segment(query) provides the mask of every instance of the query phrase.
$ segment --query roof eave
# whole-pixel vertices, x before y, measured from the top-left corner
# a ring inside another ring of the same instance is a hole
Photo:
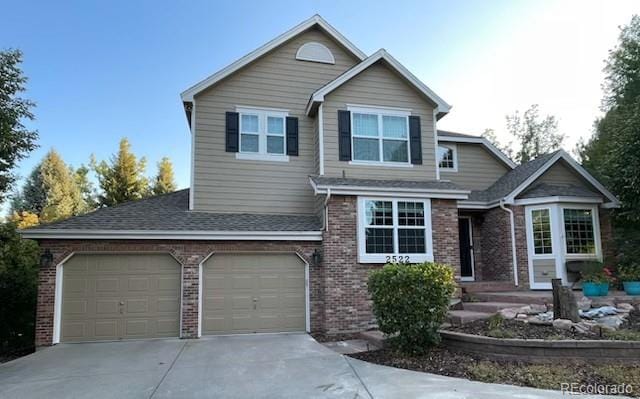
[[[155,240],[266,240],[287,241],[291,240],[300,241],[322,241],[322,231],[176,231],[158,230],[154,231],[136,230],[94,230],[72,229],[41,229],[33,228],[19,231],[23,238],[39,240],[46,239],[80,239],[84,240],[103,239]]]

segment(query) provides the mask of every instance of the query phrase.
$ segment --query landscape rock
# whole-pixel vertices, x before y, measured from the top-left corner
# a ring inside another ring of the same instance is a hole
[[[595,333],[599,333],[600,328],[597,322],[585,320],[578,323],[574,324],[574,328],[579,332],[585,334]]]
[[[501,317],[507,320],[510,320],[515,319],[518,313],[518,310],[514,308],[507,308],[503,309],[498,312]]]
[[[555,319],[552,324],[554,328],[562,330],[569,330],[573,327],[573,323],[571,320],[565,319]]]
[[[547,307],[545,305],[541,304],[530,304],[532,305],[528,305],[521,307],[518,311],[519,313],[523,313],[528,315],[532,315],[546,312],[547,311]]]
[[[528,319],[528,323],[535,325],[551,326],[552,325],[552,321],[550,320],[542,320],[536,316],[535,317],[531,317]]]
[[[548,312],[541,313],[535,316],[538,320],[546,322],[549,322],[550,325],[553,320],[554,316],[554,313],[551,311],[546,311]]]
[[[585,311],[579,311],[581,317],[590,319],[601,318],[606,316],[615,315],[618,313],[617,309],[613,306],[603,306],[595,308]]]
[[[619,312],[628,313],[634,310],[634,306],[632,304],[628,303],[618,303],[616,307]]]
[[[577,301],[578,309],[584,311],[586,311],[590,309],[592,305],[592,300],[584,296]]]
[[[615,316],[606,316],[599,319],[598,320],[598,324],[604,328],[608,328],[610,329],[617,330],[624,322],[623,318],[617,315],[613,315]]]
[[[607,307],[614,307],[615,305],[614,301],[612,298],[608,298],[604,297],[606,298],[594,298],[592,301],[591,306],[592,308]]]
[[[522,320],[527,320],[529,316],[527,314],[523,313],[519,313],[516,317],[517,321],[518,320],[524,321]]]

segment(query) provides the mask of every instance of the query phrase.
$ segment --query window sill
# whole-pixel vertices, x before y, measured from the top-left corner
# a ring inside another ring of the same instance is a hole
[[[369,254],[358,254],[358,262],[363,263],[384,264],[389,263],[388,257],[394,258],[393,257],[406,259],[407,256],[409,260],[403,263],[412,263],[433,262],[434,260],[433,254]]]
[[[278,162],[289,162],[289,155],[273,155],[269,154],[249,153],[241,153],[237,152],[236,155],[236,159],[241,160],[265,161]]]
[[[458,172],[458,169],[456,168],[439,168],[439,171],[442,172],[448,172],[453,173]]]
[[[410,163],[385,162],[381,162],[353,161],[349,161],[350,166],[351,165],[360,166],[372,166],[385,167],[408,168],[413,168],[414,165]]]

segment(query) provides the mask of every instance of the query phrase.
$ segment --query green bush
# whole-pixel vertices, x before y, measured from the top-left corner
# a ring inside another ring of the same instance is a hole
[[[431,346],[440,342],[440,336],[438,330],[445,318],[448,310],[451,296],[455,289],[454,273],[451,267],[435,263],[423,263],[421,264],[387,264],[381,269],[373,271],[369,276],[368,289],[373,301],[373,311],[381,331],[390,337],[390,342],[403,352],[415,354],[422,354]]]
[[[9,352],[16,350],[22,350],[34,346],[35,320],[39,257],[39,250],[37,245],[34,241],[21,239],[16,231],[15,224],[0,224],[0,353]]]

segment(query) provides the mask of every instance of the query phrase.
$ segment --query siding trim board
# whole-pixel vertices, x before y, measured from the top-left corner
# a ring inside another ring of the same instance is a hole
[[[292,240],[303,241],[322,241],[322,231],[275,231],[271,232],[267,231],[156,231],[134,230],[94,230],[33,229],[25,230],[22,234],[23,238],[34,239],[85,239],[89,240],[118,239],[146,240],[151,239],[190,240],[263,240],[288,241]]]
[[[181,98],[185,101],[189,101],[193,100],[194,96],[247,65],[295,37],[316,26],[328,35],[345,49],[360,60],[364,60],[366,55],[321,17],[317,14],[263,45],[219,71],[197,83],[181,93]]]

